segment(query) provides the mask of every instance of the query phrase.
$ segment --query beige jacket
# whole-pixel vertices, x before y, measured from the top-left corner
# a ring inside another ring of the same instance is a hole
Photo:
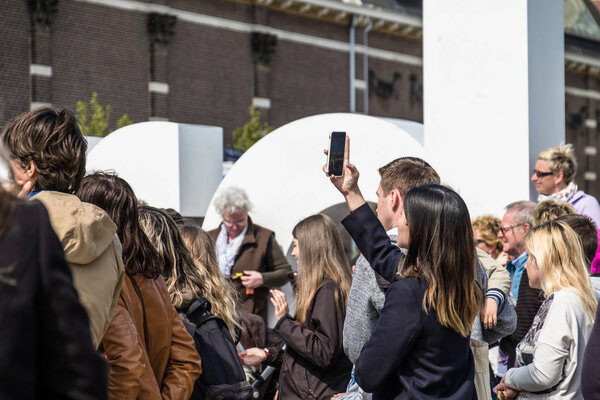
[[[52,226],[61,242],[73,276],[74,285],[78,292],[80,300],[88,314],[93,343],[96,349],[107,329],[120,293],[124,275],[121,244],[116,234],[116,226],[107,214],[101,209],[92,204],[81,202],[76,196],[53,191],[43,191],[32,197],[43,203],[48,212]]]
[[[511,284],[511,278],[509,272],[503,266],[482,250],[476,247],[477,256],[488,276],[488,289],[494,288],[502,291],[507,297]]]

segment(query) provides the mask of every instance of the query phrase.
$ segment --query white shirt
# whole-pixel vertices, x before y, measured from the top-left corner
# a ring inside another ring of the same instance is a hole
[[[248,228],[248,224],[241,233],[229,242],[225,224],[221,224],[221,229],[216,240],[216,251],[220,270],[225,277],[230,277],[232,268]]]

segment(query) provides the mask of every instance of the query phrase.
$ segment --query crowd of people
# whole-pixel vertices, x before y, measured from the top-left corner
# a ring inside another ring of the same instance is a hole
[[[334,220],[321,213],[300,220],[292,231],[297,271],[293,271],[272,231],[251,221],[252,204],[244,190],[231,187],[222,191],[214,202],[223,222],[209,233],[173,210],[157,208],[138,199],[129,183],[112,172],[85,173],[87,144],[71,111],[46,106],[16,117],[6,125],[0,137],[2,154],[10,171],[8,186],[0,189],[0,319],[0,399],[276,399],[283,400],[318,399],[600,399],[600,327],[595,323],[600,295],[600,206],[595,198],[578,189],[574,180],[577,167],[572,145],[558,145],[540,153],[531,178],[539,195],[538,202],[519,200],[507,205],[502,219],[489,215],[472,218],[464,201],[427,162],[414,156],[382,161],[376,214],[360,193],[358,169],[349,160],[350,142],[347,138],[342,175],[329,177],[350,211],[341,222],[361,252],[351,266]],[[290,282],[293,288],[293,308],[281,287]],[[275,326],[269,330],[268,303],[274,310]]]

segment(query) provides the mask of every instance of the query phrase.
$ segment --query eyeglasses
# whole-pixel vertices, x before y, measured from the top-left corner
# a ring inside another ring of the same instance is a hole
[[[506,231],[511,230],[512,230],[516,227],[523,225],[525,224],[523,223],[519,223],[521,224],[511,225],[513,226],[500,227],[500,233],[501,231],[503,235],[506,235]]]
[[[240,227],[244,226],[246,224],[246,220],[231,222],[223,220],[223,224],[227,226],[227,227],[231,227],[235,225],[235,226]]]
[[[533,174],[537,176],[536,177],[540,178],[552,175],[555,173],[553,172],[542,172],[534,169]]]

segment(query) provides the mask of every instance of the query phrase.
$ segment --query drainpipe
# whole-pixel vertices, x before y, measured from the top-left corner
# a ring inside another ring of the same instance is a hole
[[[350,112],[355,114],[356,110],[356,102],[355,79],[355,34],[357,23],[357,17],[353,14],[350,30],[350,40],[349,47],[350,45],[349,53],[350,69],[349,73],[350,93]]]
[[[368,23],[366,27],[363,32],[363,44],[364,48],[363,67],[363,78],[365,87],[363,93],[363,110],[365,115],[369,115],[369,93],[368,60],[368,35],[372,27],[372,20],[369,19]]]

